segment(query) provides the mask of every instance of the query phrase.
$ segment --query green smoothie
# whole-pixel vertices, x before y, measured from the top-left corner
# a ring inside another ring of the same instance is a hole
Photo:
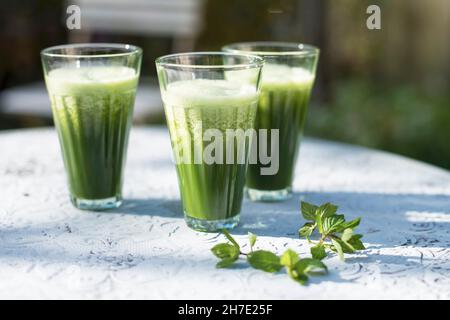
[[[226,220],[239,215],[243,197],[248,154],[251,139],[240,140],[226,134],[227,130],[252,129],[254,125],[258,95],[254,86],[240,84],[226,80],[214,80],[199,79],[193,80],[180,81],[169,84],[163,94],[166,114],[176,165],[184,211],[187,219],[213,221]],[[212,140],[205,141],[205,137],[210,130],[224,138],[220,143],[225,151],[217,158],[219,163],[208,163],[204,161],[207,149]],[[244,163],[237,162],[227,163],[226,156],[230,151],[236,161],[238,156],[237,147],[242,148],[245,159]],[[227,148],[231,142],[233,148]]]
[[[286,65],[266,64],[263,69],[262,84],[261,94],[258,105],[255,128],[257,129],[268,129],[268,146],[272,143],[278,144],[279,156],[279,171],[274,175],[261,175],[260,169],[264,166],[259,163],[254,164],[249,164],[246,183],[247,188],[263,191],[274,191],[290,189],[293,181],[294,172],[299,146],[303,131],[309,98],[314,80],[314,75],[304,69],[296,67],[290,67]],[[271,141],[270,129],[279,129],[279,141]]]
[[[126,67],[118,67],[97,66],[99,67],[61,68],[50,71],[46,78],[46,83],[51,101],[54,120],[58,134],[69,183],[72,200],[76,206],[80,208],[80,202],[102,200],[112,198],[121,199],[121,191],[123,172],[125,162],[128,137],[132,119],[133,108],[138,78],[134,69]]]

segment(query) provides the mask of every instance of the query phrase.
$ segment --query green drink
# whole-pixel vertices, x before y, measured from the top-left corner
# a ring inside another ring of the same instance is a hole
[[[235,129],[252,129],[254,125],[258,95],[251,87],[247,92],[233,83],[225,80],[205,80],[201,79],[176,82],[169,85],[163,99],[175,157],[177,172],[180,183],[180,191],[184,209],[188,217],[192,219],[217,221],[231,219],[240,213],[243,194],[243,187],[245,183],[246,164],[234,163],[230,164],[226,163],[225,153],[222,154],[222,163],[205,163],[202,158],[201,163],[195,163],[195,154],[198,150],[204,159],[203,151],[211,142],[203,140],[208,130],[218,130],[217,133],[223,137],[223,148],[226,149],[226,130]],[[234,141],[233,157],[237,158],[237,139],[233,137]],[[247,155],[250,141],[246,139],[242,147]]]
[[[258,152],[263,142],[271,146],[273,151],[277,152],[278,166],[277,171],[266,175],[263,170],[269,166],[261,161],[251,162],[249,166],[246,184],[248,196],[253,200],[268,201],[277,201],[289,198],[292,193],[292,186],[297,158],[307,112],[307,107],[314,81],[319,50],[313,46],[291,43],[263,42],[230,44],[222,49],[227,52],[257,54],[267,60],[263,70],[261,95],[259,100],[255,127],[258,131],[267,130],[267,141],[258,141],[258,151],[254,150],[251,152]]]
[[[249,190],[279,191],[291,186],[294,175],[295,164],[297,157],[298,149],[303,131],[310,94],[314,79],[314,75],[304,69],[296,67],[289,67],[285,65],[265,64],[263,72],[261,95],[258,104],[258,108],[255,129],[268,129],[268,144],[276,143],[279,154],[279,168],[277,173],[273,175],[261,175],[261,168],[266,167],[259,162],[249,165],[247,179],[247,186]],[[271,133],[273,129],[279,130],[278,137],[278,141],[272,141],[271,137]]]
[[[241,57],[242,63],[255,60],[254,66],[245,67],[234,71],[220,70],[213,71],[214,77],[205,76],[204,69],[200,68],[198,74],[202,74],[203,78],[186,79],[183,73],[179,74],[177,81],[166,82],[166,77],[171,75],[175,71],[168,68],[174,64],[166,65],[162,63],[168,57],[157,59],[162,94],[179,183],[180,193],[186,220],[189,226],[200,231],[215,231],[225,228],[232,228],[238,224],[244,190],[248,158],[254,125],[259,94],[258,81],[262,59]],[[245,81],[236,81],[226,80],[229,73],[253,73],[254,77]],[[208,63],[223,54],[192,54],[212,56]],[[183,65],[175,65],[181,69]]]
[[[83,66],[79,68],[71,66],[63,66],[49,70],[45,75],[45,79],[50,99],[56,129],[58,133],[62,154],[67,175],[72,202],[77,208],[97,210],[120,206],[122,199],[121,193],[129,132],[131,127],[134,102],[138,80],[138,74],[135,69],[125,66],[111,66],[100,64],[95,64],[91,66]]]

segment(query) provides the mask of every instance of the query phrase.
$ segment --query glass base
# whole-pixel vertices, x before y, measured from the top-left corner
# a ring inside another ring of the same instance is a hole
[[[240,218],[239,214],[233,217],[227,219],[219,220],[205,220],[193,218],[185,214],[185,220],[188,226],[193,229],[197,231],[206,232],[217,232],[223,229],[230,230],[234,228],[239,224]]]
[[[291,187],[287,187],[287,188],[279,190],[259,190],[250,188],[246,188],[246,193],[249,199],[253,201],[271,202],[275,202],[282,201],[289,199],[292,197],[292,191]]]
[[[109,198],[93,200],[90,200],[78,198],[74,196],[71,196],[71,201],[76,208],[83,210],[91,210],[98,211],[112,209],[120,207],[122,203],[122,198],[119,196]]]

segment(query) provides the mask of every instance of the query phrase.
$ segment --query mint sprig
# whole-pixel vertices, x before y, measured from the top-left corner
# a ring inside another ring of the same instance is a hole
[[[354,229],[360,224],[361,218],[357,218],[347,222],[344,215],[337,214],[338,207],[330,203],[326,203],[319,206],[302,201],[301,204],[301,212],[304,219],[308,221],[298,231],[300,237],[305,237],[309,243],[314,244],[310,250],[311,254],[314,259],[321,260],[327,257],[327,249],[337,253],[341,261],[345,260],[344,253],[353,253],[359,250],[364,250],[365,248],[361,240],[362,234],[354,234]],[[320,236],[319,241],[312,241],[311,236],[316,229]]]
[[[257,236],[251,233],[248,234],[250,247],[250,252],[246,253],[242,252],[240,246],[227,230],[222,230],[222,232],[229,242],[227,243],[220,243],[214,246],[211,250],[214,255],[221,260],[216,265],[217,268],[227,268],[231,267],[238,261],[241,256],[245,257],[250,266],[256,269],[271,273],[275,273],[281,271],[284,267],[288,275],[295,281],[303,285],[307,282],[309,276],[322,275],[328,272],[327,267],[319,260],[312,258],[305,258],[301,259],[297,253],[291,249],[286,250],[281,257],[270,251],[264,250],[253,250],[254,246],[257,240]]]

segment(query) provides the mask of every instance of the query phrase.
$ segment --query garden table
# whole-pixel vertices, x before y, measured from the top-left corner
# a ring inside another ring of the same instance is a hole
[[[315,139],[305,139],[302,145],[292,200],[279,203],[253,203],[246,200],[243,205],[241,225],[232,232],[240,242],[245,242],[249,231],[259,235],[257,246],[281,252],[290,247],[306,256],[309,244],[298,238],[297,229],[304,223],[299,212],[300,199],[318,204],[329,201],[337,204],[348,219],[362,216],[359,230],[368,249],[350,256],[343,264],[334,254],[325,260],[329,268],[329,275],[312,278],[307,286],[302,286],[292,281],[284,273],[268,274],[239,264],[233,269],[215,269],[216,259],[209,250],[216,242],[224,240],[222,235],[195,232],[186,226],[182,216],[175,170],[171,158],[170,140],[166,129],[135,127],[131,133],[124,189],[125,203],[120,209],[102,212],[79,211],[69,203],[65,177],[56,134],[53,129],[36,129],[0,132],[0,298],[78,298],[131,299],[136,298],[191,299],[292,299],[361,298],[365,299],[410,298],[450,298],[450,172],[426,164],[388,153]]]

